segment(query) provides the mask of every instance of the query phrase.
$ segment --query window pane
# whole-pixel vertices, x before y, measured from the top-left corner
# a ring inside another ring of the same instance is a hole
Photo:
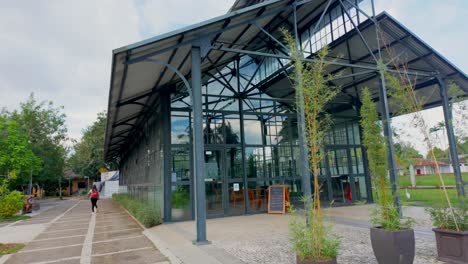
[[[172,112],[171,117],[171,140],[172,144],[184,144],[189,143],[190,139],[189,135],[190,129],[188,112]]]
[[[263,161],[264,163],[263,148],[261,147],[249,147],[245,149],[246,153],[246,157],[247,175],[248,178],[260,178],[265,177],[264,172],[264,167]]]

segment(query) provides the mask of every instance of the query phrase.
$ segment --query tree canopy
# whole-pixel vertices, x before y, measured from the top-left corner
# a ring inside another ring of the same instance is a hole
[[[32,93],[27,100],[20,104],[20,108],[10,113],[5,112],[3,117],[9,124],[10,130],[15,131],[10,133],[10,135],[17,135],[17,149],[23,146],[23,151],[26,151],[26,146],[32,153],[27,153],[20,158],[20,162],[24,164],[21,172],[27,171],[26,175],[28,175],[32,169],[33,182],[38,184],[48,191],[53,191],[57,189],[58,179],[62,177],[65,165],[66,149],[64,145],[67,135],[67,130],[65,124],[65,120],[66,116],[63,112],[63,107],[55,107],[52,101],[46,101],[38,102]],[[28,183],[30,177],[18,177],[11,183],[16,186],[23,186]],[[23,167],[29,167],[28,169]]]
[[[41,164],[39,158],[33,153],[31,143],[30,143],[27,135],[20,130],[17,122],[5,116],[0,116],[0,174],[9,179],[16,179],[17,177],[39,169]]]
[[[97,120],[91,125],[84,129],[82,139],[74,144],[74,152],[69,160],[69,165],[75,173],[96,179],[99,175],[100,170],[105,169],[114,169],[116,164],[110,163],[106,163],[104,159],[104,141],[106,125],[106,112],[101,112],[97,114]]]

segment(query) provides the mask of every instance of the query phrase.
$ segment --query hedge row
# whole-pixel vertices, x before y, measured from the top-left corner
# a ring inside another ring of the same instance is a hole
[[[148,228],[162,223],[162,219],[160,210],[157,206],[149,204],[143,201],[133,198],[127,194],[113,194],[112,199],[125,208],[141,223]]]

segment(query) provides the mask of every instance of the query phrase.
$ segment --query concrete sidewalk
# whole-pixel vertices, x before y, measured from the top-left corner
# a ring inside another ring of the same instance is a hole
[[[3,258],[4,263],[11,264],[34,263],[68,263],[112,263],[121,264],[132,263],[152,264],[157,263],[161,264],[168,263],[166,257],[157,250],[151,242],[142,233],[143,229],[121,208],[113,204],[111,200],[99,200],[99,211],[96,215],[91,213],[91,203],[87,200],[82,201],[76,201],[58,206],[46,216],[44,213],[14,226],[23,232],[28,230],[29,226],[27,222],[34,223],[31,225],[42,225],[45,229],[32,239],[23,250],[8,257],[8,259]]]

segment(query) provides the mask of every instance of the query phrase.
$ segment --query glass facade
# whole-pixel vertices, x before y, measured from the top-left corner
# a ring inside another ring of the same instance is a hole
[[[205,146],[205,184],[207,216],[212,217],[250,213],[263,212],[267,211],[268,187],[275,184],[286,184],[292,205],[301,205],[302,181],[299,169],[299,151],[296,113],[292,99],[274,98],[255,86],[255,79],[260,71],[255,68],[260,68],[252,58],[245,56],[225,66],[230,71],[220,70],[211,75],[203,87],[203,138]],[[358,122],[351,119],[337,123],[327,135],[324,160],[319,164],[320,169],[319,178],[321,189],[320,195],[324,201],[345,204],[368,198],[366,178],[363,169],[363,165]],[[174,209],[174,197],[172,197],[172,221],[193,219],[193,180],[191,176],[191,124],[192,120],[188,94],[173,94],[171,102],[171,167],[172,193],[183,193],[185,210]],[[178,199],[175,207],[180,207]]]
[[[286,184],[292,205],[301,205],[302,183],[300,168],[299,144],[294,94],[291,86],[270,88],[278,76],[285,73],[289,61],[285,59],[241,55],[217,68],[202,73],[203,130],[205,173],[204,177],[207,217],[267,212],[268,187],[275,184]],[[194,220],[194,192],[192,138],[192,118],[190,96],[180,81],[166,98],[168,102],[166,108],[161,108],[162,102],[153,103],[159,108],[143,129],[144,131],[121,162],[122,184],[127,185],[130,193],[143,200],[157,204],[165,214],[166,221]],[[326,136],[323,159],[319,164],[319,179],[321,200],[341,204],[348,204],[361,200],[371,200],[369,177],[364,169],[365,158],[362,151],[357,115],[345,117],[337,117],[334,127]],[[352,22],[359,24],[363,19],[353,6],[345,3],[349,18],[340,5],[332,6],[318,27],[318,31],[312,35],[315,24],[305,26],[300,33],[300,44],[305,56],[311,56],[323,47],[337,39],[353,28]],[[369,1],[353,1],[363,7]],[[283,54],[280,50],[274,49],[267,52]]]

